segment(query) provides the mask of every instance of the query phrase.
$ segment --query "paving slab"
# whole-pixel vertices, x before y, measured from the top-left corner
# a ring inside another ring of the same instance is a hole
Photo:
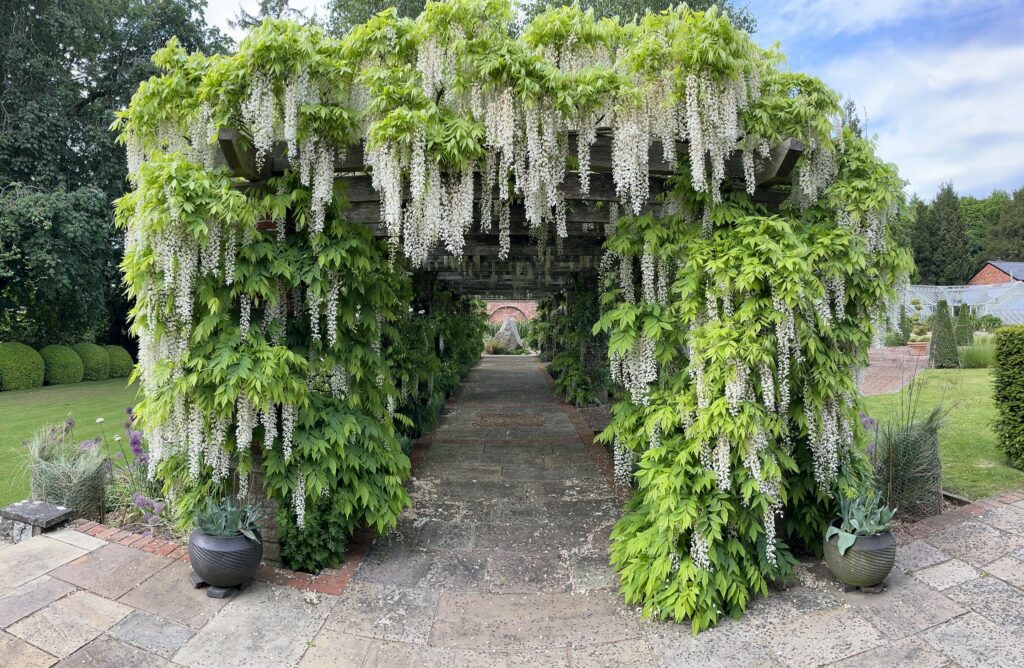
[[[996,624],[975,613],[969,613],[922,632],[920,636],[935,649],[963,668],[1018,668],[1024,664],[1024,645],[1019,636],[1008,632],[1006,628]]]
[[[974,566],[982,567],[1024,546],[1024,537],[1001,531],[981,522],[967,521],[949,528],[927,538],[928,543]]]
[[[61,580],[44,575],[23,585],[0,598],[0,628],[6,628],[12,624],[76,590],[74,586]]]
[[[192,628],[160,618],[143,611],[135,610],[107,631],[108,636],[128,643],[151,653],[170,659],[195,632]]]
[[[20,639],[0,631],[0,666],[6,666],[20,668],[45,668],[56,663],[56,658]]]
[[[590,646],[569,650],[569,662],[572,668],[606,668],[610,666],[629,666],[633,668],[656,668],[657,665],[650,647],[645,640],[631,640]]]
[[[954,559],[915,572],[914,577],[941,591],[976,578],[980,575],[979,571],[959,559]]]
[[[343,632],[385,640],[426,643],[434,617],[439,595],[435,592],[377,585],[372,583],[352,582],[325,621],[324,630]]]
[[[985,567],[985,571],[1002,580],[1019,588],[1024,589],[1024,561],[1013,556],[1008,556],[991,563]]]
[[[567,650],[502,651],[468,650],[446,650],[446,666],[461,668],[518,668],[522,667],[541,668],[569,668],[570,664]]]
[[[989,511],[979,518],[981,522],[998,529],[1012,533],[1020,536],[1024,536],[1024,509],[1020,509],[1012,506],[1006,506]]]
[[[108,544],[106,541],[73,529],[61,529],[55,531],[47,532],[46,537],[62,541],[81,548],[85,550],[90,551],[100,548]]]
[[[64,564],[87,554],[87,550],[41,535],[5,548],[0,559],[0,595],[5,594],[38,577]]]
[[[988,577],[981,577],[950,589],[946,593],[951,599],[981,614],[997,624],[1018,634],[1024,630],[1024,592],[996,578]],[[1024,637],[1018,636],[1024,646]]]
[[[196,629],[200,628],[222,608],[229,603],[231,599],[217,599],[208,597],[205,590],[194,588],[188,580],[190,566],[182,562],[173,562],[121,597],[120,602],[145,611],[157,617]]]
[[[874,626],[855,611],[848,609],[837,609],[801,616],[773,626],[765,636],[769,647],[786,665],[795,668],[811,667],[833,662],[861,653],[866,650],[886,644],[886,637]]]
[[[950,665],[950,661],[926,642],[918,637],[908,637],[888,645],[881,646],[831,664],[837,668],[878,668],[882,666],[889,668],[943,668]]]
[[[962,614],[968,610],[912,576],[894,573],[887,579],[885,591],[878,593],[851,592],[844,595],[844,602],[858,612],[860,616],[869,621],[886,636],[892,639],[898,639],[908,636]]]
[[[7,628],[8,632],[60,658],[69,656],[85,644],[101,635],[104,631],[132,612],[129,607],[85,591],[76,591]]]
[[[52,571],[51,575],[109,598],[115,599],[125,594],[154,574],[169,565],[174,560],[116,544],[108,544],[76,559]]]
[[[299,664],[300,668],[336,668],[340,666],[362,666],[365,659],[375,641],[371,638],[355,635],[326,626],[314,637]]]
[[[161,657],[117,639],[104,635],[84,646],[59,664],[61,668],[94,668],[98,666],[106,666],[120,668],[173,668],[173,664]]]
[[[326,600],[315,606],[306,602],[304,591],[261,583],[256,583],[233,599],[174,655],[173,662],[187,666],[229,668],[277,668],[298,663],[308,644],[317,634],[330,610],[330,605]],[[231,652],[225,651],[226,643],[230,643]]]
[[[486,557],[486,572],[485,577],[488,590],[493,593],[532,593],[569,591],[571,582],[567,565],[560,556],[550,554],[534,555],[499,552]]]
[[[904,571],[914,571],[938,564],[950,558],[948,554],[922,540],[916,540],[905,545],[901,545],[897,547],[895,566]]]
[[[443,593],[439,600],[437,613],[430,635],[430,645],[441,647],[487,649],[543,649],[557,647],[576,647],[605,642],[640,638],[640,632],[634,614],[624,609],[611,593],[591,592],[586,594],[549,593],[541,594],[508,594],[500,595]]]
[[[689,624],[677,624],[669,622],[647,622],[642,624],[642,629],[657,664],[661,666],[698,666],[710,668],[768,668],[782,665],[778,658],[773,655],[763,635],[763,628],[755,624],[737,622],[731,619],[724,619],[719,625],[694,636]]]

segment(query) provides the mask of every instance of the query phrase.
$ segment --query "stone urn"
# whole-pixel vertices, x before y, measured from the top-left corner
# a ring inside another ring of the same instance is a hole
[[[918,342],[909,342],[908,345],[910,349],[910,354],[916,356],[928,356],[930,341],[920,341]]]
[[[262,542],[258,540],[254,541],[240,534],[229,536],[220,536],[210,535],[196,529],[190,535],[188,548],[193,572],[192,581],[197,587],[206,585],[210,587],[208,595],[215,598],[221,598],[227,595],[229,589],[240,587],[248,583],[260,567],[263,550]]]
[[[842,583],[851,587],[870,588],[880,585],[890,573],[894,563],[896,551],[896,541],[890,530],[879,534],[868,536],[857,536],[855,541],[844,553],[840,553],[838,545],[839,536],[835,535],[824,541],[824,554],[826,563],[833,576]],[[832,523],[837,527],[841,520],[837,519]]]

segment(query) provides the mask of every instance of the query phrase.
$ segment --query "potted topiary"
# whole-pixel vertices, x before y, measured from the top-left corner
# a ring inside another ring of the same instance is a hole
[[[871,589],[881,584],[891,571],[895,559],[896,543],[890,529],[895,511],[885,506],[876,494],[861,494],[853,498],[840,497],[840,515],[827,529],[824,540],[824,553],[827,566],[834,577],[851,588]]]
[[[189,554],[192,568],[191,581],[196,587],[209,586],[208,597],[224,598],[235,588],[240,588],[249,582],[260,566],[263,550],[257,525],[262,516],[254,506],[238,508],[229,500],[217,504],[211,500],[204,509],[197,512],[195,518],[195,528],[189,537]]]

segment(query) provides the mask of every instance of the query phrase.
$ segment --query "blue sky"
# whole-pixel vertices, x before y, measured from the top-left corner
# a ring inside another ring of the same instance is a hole
[[[908,189],[930,200],[942,182],[952,180],[959,193],[983,196],[996,188],[1012,190],[1024,184],[1024,0],[745,0],[760,23],[755,39],[766,47],[778,41],[791,69],[816,75],[845,96],[856,100],[869,133],[877,136],[881,156],[898,165],[902,176],[909,181]],[[254,0],[211,0],[207,20],[228,31],[227,22],[242,5],[251,10],[258,3]],[[323,0],[293,0],[293,7],[323,7]]]

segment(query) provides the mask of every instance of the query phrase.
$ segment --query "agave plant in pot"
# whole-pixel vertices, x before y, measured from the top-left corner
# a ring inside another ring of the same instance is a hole
[[[224,598],[235,588],[240,588],[249,582],[260,566],[263,552],[263,547],[258,529],[258,523],[262,516],[254,506],[237,507],[229,500],[218,502],[210,500],[206,507],[196,512],[195,527],[189,538],[189,554],[192,568],[191,581],[196,587],[209,586],[208,597]]]
[[[840,515],[826,530],[824,541],[824,552],[826,563],[833,576],[850,588],[872,589],[878,587],[888,575],[894,563],[896,548],[895,539],[891,532],[892,520],[895,510],[887,507],[878,496],[872,493],[862,493],[852,498],[840,497]]]

